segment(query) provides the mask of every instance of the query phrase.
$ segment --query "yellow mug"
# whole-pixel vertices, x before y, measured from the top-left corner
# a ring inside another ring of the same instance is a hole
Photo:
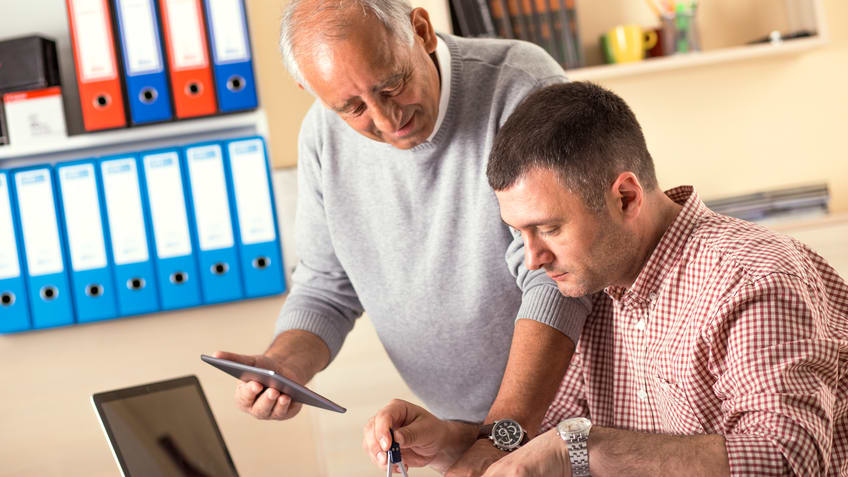
[[[608,62],[617,63],[635,62],[642,60],[645,56],[645,52],[655,46],[657,42],[657,36],[656,32],[649,30],[643,30],[639,25],[621,25],[613,28],[606,32],[602,41],[605,51],[605,55]]]

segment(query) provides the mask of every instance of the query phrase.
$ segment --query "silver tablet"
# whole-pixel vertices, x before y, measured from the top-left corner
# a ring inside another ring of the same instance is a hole
[[[271,387],[291,397],[293,401],[345,414],[346,409],[324,397],[293,381],[272,371],[206,355],[200,355],[203,361],[245,382],[256,381],[267,387]]]

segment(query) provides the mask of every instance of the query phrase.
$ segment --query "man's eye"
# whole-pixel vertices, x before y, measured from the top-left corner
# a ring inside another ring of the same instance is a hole
[[[362,114],[365,110],[365,108],[366,108],[364,104],[360,104],[358,107],[350,111],[348,114],[352,116],[358,116]]]
[[[384,95],[389,96],[395,96],[401,93],[403,90],[405,86],[405,82],[404,82],[399,83],[399,84],[384,91]]]
[[[539,230],[539,234],[542,236],[551,236],[556,234],[560,229],[559,227],[555,227],[550,229],[544,230]]]

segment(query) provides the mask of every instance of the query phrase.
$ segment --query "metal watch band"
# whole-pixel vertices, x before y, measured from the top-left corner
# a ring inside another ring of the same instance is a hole
[[[573,434],[568,437],[567,442],[569,457],[571,465],[571,473],[572,477],[590,477],[587,445],[588,439],[588,435]]]

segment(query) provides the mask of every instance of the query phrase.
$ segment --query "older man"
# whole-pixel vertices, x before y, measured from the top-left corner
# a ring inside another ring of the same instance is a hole
[[[486,162],[496,133],[516,105],[531,91],[565,80],[562,69],[538,47],[517,41],[471,40],[435,33],[426,11],[397,0],[290,1],[283,16],[281,47],[286,65],[298,84],[318,97],[302,124],[299,146],[299,183],[296,232],[299,261],[293,277],[294,285],[278,319],[277,335],[265,354],[248,356],[220,353],[216,355],[270,368],[304,383],[332,361],[356,318],[367,311],[388,354],[411,389],[440,417],[478,422],[511,417],[534,436],[561,379],[588,311],[588,302],[560,296],[554,282],[541,271],[530,271],[523,265],[522,239],[501,222],[495,197],[485,178]],[[235,394],[239,406],[258,418],[285,419],[298,411],[287,397],[253,382],[240,385]],[[482,442],[455,466],[451,473],[478,473],[504,452]]]
[[[523,234],[528,268],[546,270],[566,296],[596,295],[573,361],[543,427],[557,426],[489,467],[486,475],[539,476],[706,475],[811,475],[848,477],[848,285],[823,259],[801,243],[750,223],[716,214],[705,207],[692,187],[683,186],[664,192],[657,185],[652,161],[636,118],[620,97],[591,83],[552,85],[527,97],[500,131],[488,166],[488,178],[497,195],[503,219]],[[419,408],[397,400],[376,415],[373,433],[380,435],[390,427],[412,462],[445,464],[477,437],[475,425],[438,421]]]

